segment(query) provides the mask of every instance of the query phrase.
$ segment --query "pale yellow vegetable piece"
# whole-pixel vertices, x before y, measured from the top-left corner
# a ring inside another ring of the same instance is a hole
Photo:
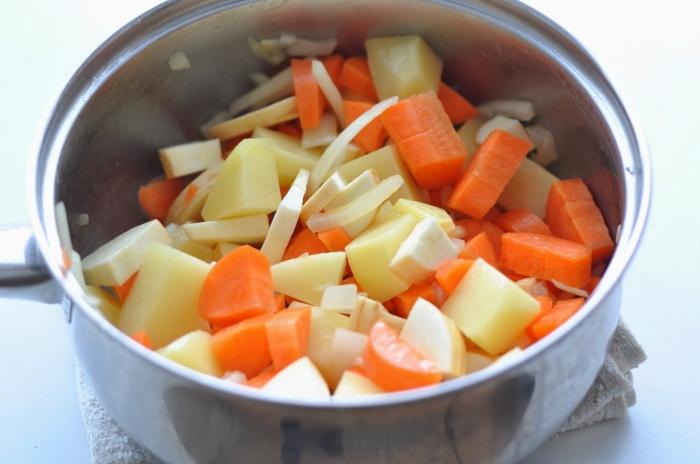
[[[487,117],[491,117],[497,115],[502,115],[510,118],[514,118],[524,122],[530,121],[535,115],[533,104],[531,102],[523,100],[492,100],[477,106],[480,113]]]
[[[298,117],[295,97],[291,96],[265,107],[242,115],[211,127],[206,134],[207,138],[217,138],[221,140],[225,140],[253,132],[258,127],[267,127],[271,126],[294,119]]]
[[[335,388],[344,372],[352,366],[364,352],[367,342],[369,336],[343,328],[336,328],[331,345],[330,356],[330,360],[327,380],[330,387]]]
[[[544,167],[558,159],[555,140],[550,131],[538,124],[535,124],[525,128],[528,135],[535,145],[535,152],[532,156],[532,160]]]
[[[385,301],[407,290],[410,284],[393,273],[388,266],[399,247],[413,229],[417,222],[412,216],[403,216],[397,219],[373,226],[355,239],[346,248],[348,261],[359,286],[366,292],[370,298],[380,301]]]
[[[242,111],[252,107],[258,107],[289,96],[294,93],[292,73],[291,67],[286,68],[248,92],[235,99],[231,104],[228,111],[232,115],[236,115]]]
[[[325,288],[321,301],[321,307],[327,310],[350,314],[353,310],[356,304],[357,294],[357,286],[353,284],[346,284],[342,285],[332,285]]]
[[[223,165],[223,160],[220,163],[206,170],[196,177],[175,199],[170,207],[166,220],[166,223],[184,224],[186,222],[201,219],[201,211]]]
[[[229,242],[218,242],[214,249],[217,256],[217,260],[226,255],[235,249],[242,245],[240,244]]]
[[[184,51],[178,50],[172,54],[169,58],[168,62],[169,66],[172,71],[177,71],[187,69],[191,67],[189,60]]]
[[[518,120],[506,117],[501,115],[498,115],[486,121],[477,131],[476,136],[476,142],[479,144],[483,143],[490,134],[495,130],[501,130],[509,133],[514,136],[532,143],[527,133],[522,125]]]
[[[222,160],[221,146],[219,140],[207,140],[178,145],[165,148],[159,150],[159,155],[162,166],[167,178],[179,177],[203,171],[211,167],[218,165]]]
[[[261,391],[277,396],[289,397],[316,398],[330,398],[330,392],[327,384],[318,369],[308,357],[303,357],[290,364],[279,372],[262,387]]]
[[[185,224],[182,227],[187,235],[190,239],[199,242],[212,245],[222,241],[233,242],[243,244],[258,244],[263,242],[269,229],[268,218],[266,214],[258,214],[258,215],[239,217],[236,218]]]
[[[470,159],[478,148],[478,144],[476,140],[476,135],[479,129],[487,120],[484,116],[479,115],[471,118],[462,125],[457,132],[467,148],[468,154],[468,159]]]
[[[222,110],[214,114],[200,126],[200,131],[204,137],[210,128],[231,118],[231,114],[226,110]]]
[[[69,225],[66,208],[63,201],[56,203],[55,208],[55,219],[60,243],[64,250],[71,250],[73,249]]]
[[[401,98],[406,98],[412,95],[430,91],[437,92],[439,86],[443,66],[441,60],[420,36],[414,35],[398,36],[374,38],[366,40],[365,45],[370,70],[377,93],[380,99],[395,95]]]
[[[71,265],[70,269],[80,286],[85,287],[86,284],[82,267],[82,260],[80,255],[76,251],[71,249],[70,254],[71,261]]]
[[[172,239],[172,247],[184,252],[205,262],[211,262],[217,260],[217,255],[215,251],[212,247],[200,242],[195,241],[189,238],[183,227],[177,224],[171,223],[166,226],[166,230]]]
[[[342,314],[316,307],[313,307],[311,311],[311,317],[307,351],[308,357],[314,362],[326,379],[330,378],[330,373],[332,369],[332,360],[330,355],[332,344],[336,329],[341,328],[349,329],[350,323],[350,319]]]
[[[375,170],[371,169],[366,171],[345,186],[345,188],[336,196],[332,199],[324,209],[331,210],[345,205],[358,198],[378,185],[380,180]],[[377,210],[372,210],[353,222],[346,224],[342,226],[345,231],[352,239],[365,230],[373,220]]]
[[[211,335],[203,330],[196,330],[180,337],[158,350],[159,354],[177,363],[201,373],[218,377],[222,375],[222,370],[214,356],[210,347]]]
[[[381,205],[376,214],[374,220],[374,224],[377,224],[391,220],[396,219],[402,215],[394,207],[390,201],[386,201]]]
[[[301,144],[302,148],[307,149],[318,147],[324,147],[330,145],[337,136],[338,130],[336,117],[331,113],[326,113],[321,117],[318,127],[311,129],[304,129],[302,133]]]
[[[256,129],[253,134],[253,138],[262,138],[272,141],[274,148],[273,149],[280,187],[288,187],[292,184],[300,169],[304,169],[310,171],[318,160],[318,156],[302,148],[297,138],[285,134],[261,127]]]
[[[384,393],[382,389],[369,379],[364,376],[351,371],[346,371],[343,374],[333,394],[333,398],[351,398]]]
[[[207,221],[260,214],[267,214],[276,210],[281,200],[273,143],[263,139],[246,139],[236,146],[225,162],[210,192],[202,211],[202,218]]]
[[[539,303],[511,280],[479,257],[474,263],[464,278],[442,306],[443,313],[455,321],[456,325],[464,335],[489,354],[500,354],[512,348],[524,330],[535,318],[539,311]]]
[[[368,334],[376,321],[381,320],[388,325],[398,331],[402,330],[406,320],[398,316],[389,313],[382,304],[365,296],[358,296],[355,307],[350,316],[350,329],[361,333]]]
[[[465,374],[475,372],[484,368],[488,366],[493,362],[493,358],[491,358],[482,354],[471,352],[466,352],[463,361],[465,369]]]
[[[102,288],[93,286],[84,286],[85,295],[85,299],[89,304],[97,309],[108,321],[114,325],[117,325],[120,311],[119,306],[115,303],[113,298]]]
[[[420,297],[413,306],[403,328],[400,333],[400,337],[435,362],[446,378],[453,378],[463,375],[465,371],[464,360],[466,349],[463,337],[452,320],[444,315],[436,306]]]
[[[431,218],[435,219],[440,227],[448,234],[450,234],[456,226],[451,216],[443,209],[427,203],[402,198],[397,201],[393,207],[398,214],[407,214],[411,215],[420,221],[427,218]]]
[[[423,194],[416,184],[412,176],[398,154],[396,150],[393,146],[386,146],[366,155],[361,156],[338,167],[336,171],[340,174],[348,181],[353,180],[369,169],[374,169],[380,179],[384,180],[394,175],[400,175],[404,182],[397,192],[390,198],[393,203],[400,198],[404,198],[421,201],[423,198]]]
[[[500,364],[504,362],[508,361],[512,359],[516,359],[522,355],[523,350],[519,347],[516,346],[500,356],[494,360],[492,364]]]
[[[312,60],[312,73],[326,99],[336,116],[342,127],[345,125],[345,121],[343,104],[343,100],[339,90],[333,81],[327,70],[322,62],[317,60]]]
[[[305,223],[312,214],[319,212],[325,208],[327,204],[331,201],[345,188],[346,184],[345,180],[341,174],[334,173],[312,194],[304,204],[302,208],[301,218]]]
[[[271,266],[274,287],[275,291],[293,298],[316,306],[320,305],[323,292],[326,286],[339,284],[344,274],[346,263],[346,257],[344,252],[330,252],[304,256],[280,262]]]
[[[182,252],[163,245],[155,245],[149,251],[144,260],[138,275],[120,313],[118,327],[129,336],[144,329],[151,339],[154,349],[159,349],[181,336],[201,328],[201,320],[198,310],[198,303],[201,286],[211,266]]]
[[[166,230],[157,219],[152,221],[139,225],[121,234],[98,248],[82,260],[82,267],[87,285],[104,286],[117,286],[122,284],[140,268],[145,256],[152,247],[157,244],[171,244],[171,239]]]
[[[513,177],[507,185],[498,200],[498,204],[507,210],[520,209],[525,209],[544,219],[546,210],[547,200],[551,186],[559,180],[557,177],[535,162],[525,157]]]

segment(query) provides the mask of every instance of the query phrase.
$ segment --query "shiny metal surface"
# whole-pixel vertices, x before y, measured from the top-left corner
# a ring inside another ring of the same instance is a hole
[[[63,91],[38,142],[31,190],[34,234],[51,273],[74,302],[72,325],[76,352],[104,405],[131,435],[167,462],[280,462],[512,462],[528,454],[554,432],[584,395],[599,369],[619,314],[622,275],[633,254],[645,224],[650,194],[649,162],[640,137],[618,96],[592,58],[561,29],[526,6],[509,1],[431,1],[349,0],[341,3],[308,0],[229,1],[182,1],[166,3],[137,19],[109,39],[84,64]],[[73,231],[73,242],[81,254],[142,220],[135,194],[138,186],[159,172],[156,148],[198,137],[198,125],[248,86],[248,72],[265,68],[246,48],[247,35],[272,36],[282,31],[310,36],[338,35],[344,53],[360,52],[366,36],[411,32],[422,34],[445,60],[446,78],[476,103],[494,97],[526,98],[535,102],[539,122],[554,132],[562,159],[554,168],[560,175],[582,175],[593,191],[614,234],[620,223],[619,246],[600,285],[584,308],[557,333],[528,349],[523,357],[436,387],[355,402],[326,404],[307,400],[280,401],[262,398],[252,391],[179,367],[131,343],[85,302],[75,279],[61,273],[53,204],[64,200],[69,213],[89,213],[90,225]],[[168,70],[167,59],[176,49],[186,51],[193,68],[175,73]]]

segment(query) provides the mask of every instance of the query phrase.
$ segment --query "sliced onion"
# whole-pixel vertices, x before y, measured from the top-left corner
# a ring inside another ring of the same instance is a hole
[[[345,120],[344,116],[342,96],[331,78],[322,62],[313,59],[312,64],[312,73],[322,91],[342,126],[344,125]]]
[[[285,47],[287,54],[291,56],[312,57],[330,55],[336,47],[338,42],[337,38],[312,39],[296,38],[294,42]],[[283,40],[280,37],[280,42]]]
[[[266,82],[270,80],[270,77],[265,74],[261,72],[252,72],[249,76],[254,85],[259,86]]]
[[[318,127],[311,129],[304,129],[302,134],[301,143],[301,147],[304,149],[326,146],[333,142],[333,140],[337,137],[338,131],[336,117],[331,113],[327,113],[322,116]]]
[[[522,125],[518,120],[501,115],[497,115],[486,122],[477,130],[476,137],[476,142],[481,145],[494,130],[502,130],[509,133],[514,136],[527,141],[534,145]]]
[[[399,175],[394,175],[379,183],[376,187],[349,203],[345,205],[327,212],[317,213],[313,214],[308,220],[306,225],[311,231],[316,232],[324,231],[349,224],[376,209],[403,185],[403,178]]]
[[[478,107],[479,112],[487,117],[492,117],[498,114],[517,119],[521,121],[530,121],[535,115],[534,107],[531,102],[522,100],[493,100],[483,104]]]
[[[249,37],[248,40],[250,50],[255,55],[261,58],[271,65],[276,65],[282,63],[287,57],[286,52],[277,39],[267,39],[259,41],[253,37]]]
[[[169,58],[168,62],[169,66],[172,71],[177,71],[187,69],[191,67],[189,60],[186,54],[182,51],[175,51]]]
[[[555,140],[552,134],[545,128],[540,125],[536,124],[525,128],[527,134],[534,143],[536,152],[532,155],[531,159],[540,165],[544,167],[558,159],[556,148]]]
[[[235,115],[253,106],[260,106],[292,95],[294,91],[291,67],[288,67],[254,89],[233,101],[229,107],[229,111],[231,115]]]
[[[309,188],[311,192],[315,191],[321,184],[330,172],[342,162],[348,145],[361,131],[377,117],[381,115],[384,111],[398,102],[398,97],[394,96],[379,102],[348,125],[326,149],[321,157],[312,170],[309,183]]]
[[[553,279],[551,281],[554,286],[561,290],[583,298],[587,298],[590,296],[588,292],[582,289],[576,288],[562,283],[558,281]]]
[[[531,276],[526,278],[522,279],[515,282],[516,284],[533,297],[548,296],[547,286],[540,280]]]

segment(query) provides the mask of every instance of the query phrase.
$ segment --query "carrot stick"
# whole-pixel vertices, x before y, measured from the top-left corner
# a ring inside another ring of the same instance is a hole
[[[294,90],[296,98],[297,108],[302,129],[312,129],[318,127],[324,111],[325,100],[321,90],[317,82],[312,73],[312,64],[310,59],[292,59],[291,64],[293,79]]]
[[[265,325],[272,318],[274,314],[265,314],[247,319],[236,324],[223,328],[212,336],[210,344],[214,356],[224,371],[239,371],[244,373],[247,378],[252,378],[260,373],[271,363],[271,357]]]
[[[595,289],[599,283],[601,279],[601,277],[596,276],[592,276],[590,281],[589,282],[584,288],[588,293],[592,293]]]
[[[418,298],[422,298],[430,302],[439,307],[444,303],[444,293],[435,280],[431,279],[430,280],[413,285],[406,291],[393,298],[395,305],[394,313],[400,317],[407,318],[413,306]]]
[[[353,140],[364,152],[369,153],[382,147],[387,137],[386,132],[379,118],[376,118],[366,126]],[[372,107],[373,103],[348,100],[343,100],[343,109],[346,126],[356,119]]]
[[[366,57],[360,56],[353,56],[344,61],[340,77],[341,88],[348,90],[361,97],[366,99],[371,102],[377,102],[378,98],[371,76],[368,63]]]
[[[184,184],[182,179],[176,178],[153,181],[140,187],[138,194],[139,202],[144,212],[149,218],[164,221],[167,216],[168,210],[175,199],[184,188]]]
[[[461,95],[443,82],[441,82],[437,92],[437,96],[443,106],[453,125],[460,124],[477,115],[478,111],[472,104]]]
[[[533,339],[538,340],[544,337],[566,322],[569,319],[579,310],[584,303],[584,298],[576,298],[556,302],[550,310],[541,314],[527,329]]]
[[[459,258],[466,259],[475,260],[480,257],[493,266],[497,266],[498,261],[495,250],[486,232],[482,232],[468,241],[466,243],[464,247],[459,254]]]
[[[310,327],[311,307],[303,307],[301,308],[287,309],[275,314],[273,317],[266,322],[266,330],[270,352],[275,370],[279,371],[285,367],[306,354]]]
[[[286,306],[286,302],[285,295],[279,294],[275,294],[274,297],[274,303],[275,307],[274,312],[276,313],[283,310]]]
[[[245,319],[267,313],[274,313],[275,306],[271,271],[267,256],[260,251],[248,245],[244,245],[233,250],[223,257],[214,265],[205,278],[199,298],[199,309],[200,315],[212,324],[221,325],[229,325]]]
[[[297,124],[293,124],[292,122],[284,122],[279,124],[272,127],[271,129],[278,132],[300,139],[302,135],[301,129],[299,128]]]
[[[340,78],[344,62],[345,61],[343,56],[338,54],[334,54],[320,58],[323,64],[336,87],[341,88],[341,80]]]
[[[589,282],[591,275],[591,251],[586,246],[570,241],[551,236],[523,233],[505,233],[502,237],[502,248],[500,260],[502,266],[523,275],[536,277],[545,280],[555,280],[580,289]]]
[[[456,258],[456,259],[449,260],[441,264],[436,271],[435,278],[438,283],[447,297],[451,294],[461,281],[471,267],[474,261],[467,259]]]
[[[500,215],[495,219],[494,223],[506,232],[519,232],[532,233],[544,235],[552,235],[551,231],[547,224],[534,214],[524,209],[516,209],[504,213]]]
[[[282,259],[285,260],[296,258],[305,253],[312,254],[324,253],[329,251],[328,249],[321,240],[319,240],[318,236],[307,228],[303,227],[293,235]]]
[[[275,376],[277,372],[274,368],[274,366],[270,365],[261,372],[255,376],[247,380],[245,385],[249,387],[256,388],[262,388],[271,378]]]
[[[131,338],[138,343],[145,347],[149,349],[152,349],[152,342],[147,332],[145,331],[138,331],[131,335]]]
[[[494,224],[485,220],[469,219],[464,219],[456,221],[456,225],[460,227],[464,230],[465,234],[462,238],[467,242],[482,232],[486,232],[493,246],[497,256],[500,256],[501,248],[501,237],[504,231]]]
[[[330,252],[340,251],[344,251],[346,246],[353,240],[342,227],[337,227],[335,228],[320,232],[317,234],[318,238]]]
[[[558,181],[551,187],[547,202],[546,217],[548,224],[554,235],[586,245],[591,249],[594,262],[602,261],[610,257],[614,249],[614,244],[611,239],[610,234],[599,209],[596,205],[590,192],[581,179],[576,178]]]
[[[138,272],[136,272],[130,277],[121,285],[113,287],[115,292],[117,295],[121,304],[123,304],[128,296],[135,281],[137,276]]]
[[[517,171],[520,164],[532,147],[531,143],[501,130],[494,130],[479,147],[470,160],[463,176],[455,186],[447,202],[447,206],[477,219],[481,219],[495,204],[508,183]]]
[[[493,223],[495,223],[496,219],[500,217],[503,212],[497,207],[499,206],[495,206],[489,210],[484,217],[483,220]]]

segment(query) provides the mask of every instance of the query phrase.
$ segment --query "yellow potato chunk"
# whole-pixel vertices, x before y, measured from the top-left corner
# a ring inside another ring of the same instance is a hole
[[[277,292],[316,306],[320,306],[323,293],[326,287],[339,284],[344,274],[346,263],[346,256],[344,252],[331,252],[304,256],[278,263],[271,266],[274,289]]]
[[[171,360],[177,363],[202,373],[218,377],[222,376],[222,370],[216,360],[210,347],[211,335],[203,330],[197,330],[180,337],[158,351],[158,353]]]
[[[351,371],[346,371],[341,378],[334,392],[333,397],[336,398],[346,398],[385,393],[382,389],[369,379],[364,376]]]
[[[330,392],[327,384],[317,368],[308,357],[302,357],[284,368],[271,379],[262,387],[261,391],[277,396],[290,397],[321,398],[330,398]]]
[[[506,186],[498,200],[498,204],[507,210],[520,209],[525,209],[544,219],[546,210],[547,199],[552,185],[559,180],[559,179],[544,168],[528,158],[524,158],[514,176]]]
[[[370,71],[380,100],[395,96],[404,98],[430,90],[437,92],[443,67],[441,59],[437,56],[421,37],[416,35],[385,37],[368,39],[365,43]]]
[[[454,222],[450,215],[443,209],[427,203],[402,198],[398,200],[394,206],[395,211],[401,214],[407,214],[411,215],[420,221],[424,219],[431,218],[435,219],[440,227],[444,230],[445,233],[449,234],[454,230],[455,226]]]
[[[274,147],[273,151],[278,175],[279,182],[281,187],[287,187],[291,186],[300,169],[304,169],[308,171],[312,170],[319,157],[302,148],[297,138],[278,132],[261,127],[254,130],[253,137],[265,139],[271,141]]]
[[[336,330],[337,328],[349,329],[350,325],[350,319],[342,314],[316,307],[311,309],[311,318],[309,335],[307,349],[307,355],[319,369],[326,379],[331,379],[333,372],[331,350]]]
[[[162,166],[167,178],[178,177],[206,170],[221,163],[222,158],[220,142],[217,140],[206,140],[168,147],[159,150],[159,155]]]
[[[85,296],[85,300],[99,311],[108,321],[114,325],[116,325],[119,317],[120,310],[119,306],[115,303],[114,298],[109,295],[105,290],[99,287],[91,286],[84,286]]]
[[[225,162],[208,196],[201,213],[204,220],[208,221],[236,217],[270,213],[276,210],[281,200],[273,143],[263,139],[246,139],[236,146]]]

